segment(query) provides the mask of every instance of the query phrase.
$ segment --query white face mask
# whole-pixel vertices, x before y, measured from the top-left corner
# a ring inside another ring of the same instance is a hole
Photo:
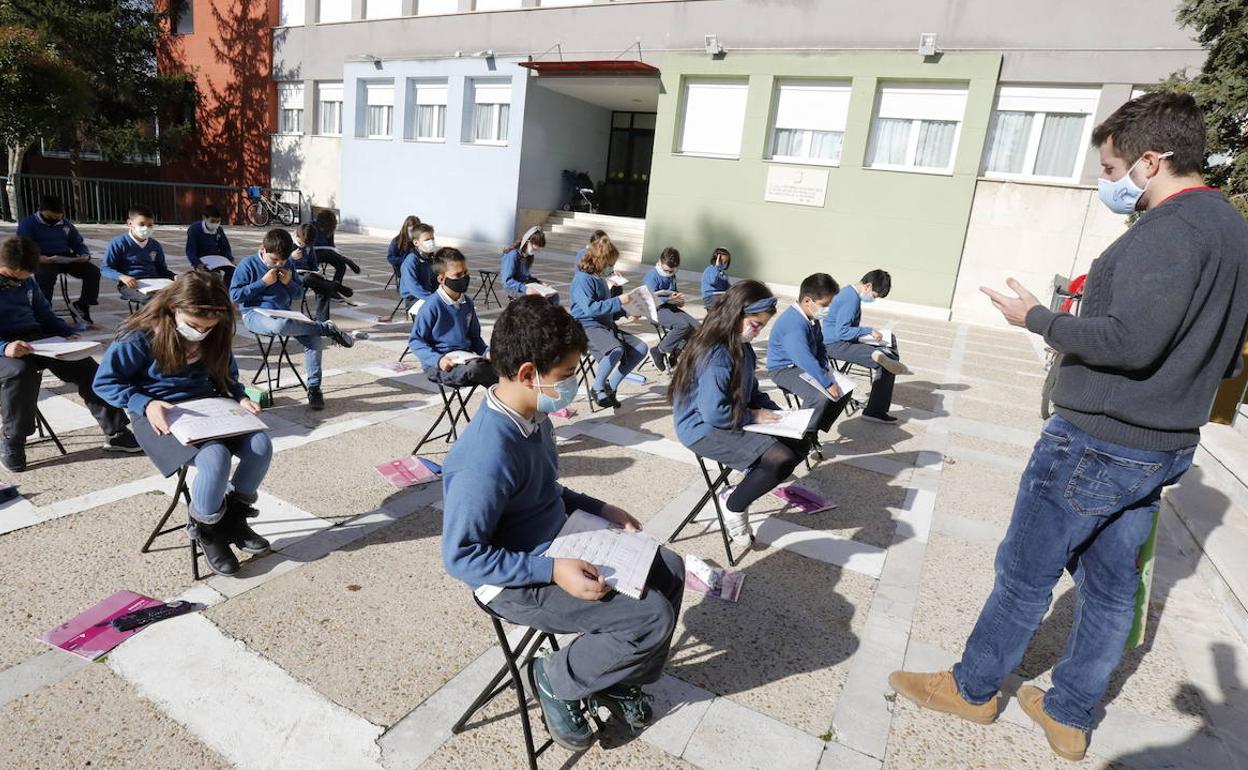
[[[215,234],[220,226],[220,223],[215,223],[204,221],[203,226],[206,233],[211,234]]]
[[[668,268],[662,265],[656,265],[656,269],[659,274],[660,275],[666,278],[669,278],[675,275],[675,271]]]
[[[765,325],[764,323],[758,322],[747,318],[744,320],[741,337],[744,342],[752,342],[761,332]]]
[[[209,336],[210,332],[199,331],[184,322],[178,321],[176,327],[176,329],[183,338],[190,342],[201,342]]]
[[[830,305],[826,306],[820,305],[817,303],[812,303],[813,311],[813,315],[811,316],[814,320],[821,321],[827,317],[830,311]]]
[[[437,249],[434,239],[429,239],[419,243],[418,246],[419,251],[425,254],[433,254]]]
[[[137,240],[144,241],[150,236],[152,229],[150,226],[142,225],[132,227],[132,232]]]

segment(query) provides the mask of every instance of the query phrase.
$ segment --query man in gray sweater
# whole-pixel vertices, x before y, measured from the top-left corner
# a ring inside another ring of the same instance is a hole
[[[918,704],[986,725],[998,717],[1000,683],[1020,662],[1051,601],[1053,588],[1065,568],[1071,570],[1077,589],[1075,620],[1048,692],[1026,685],[1017,694],[1024,711],[1043,729],[1053,751],[1069,760],[1083,759],[1093,713],[1121,656],[1132,625],[1139,577],[1138,554],[1151,532],[1163,487],[1177,482],[1189,466],[1220,381],[1238,369],[1248,315],[1248,223],[1220,192],[1204,186],[1200,171],[1205,157],[1204,120],[1190,95],[1159,93],[1141,96],[1120,108],[1092,133],[1103,166],[1099,197],[1115,213],[1142,212],[1138,220],[1094,262],[1089,273],[1080,317],[1051,312],[1013,278],[1008,283],[1016,298],[984,289],[1008,322],[1041,335],[1063,358],[1053,397],[1058,413],[1046,423],[1021,480],[1011,522],[996,556],[996,581],[959,661],[949,673],[894,672],[888,680],[897,692]]]

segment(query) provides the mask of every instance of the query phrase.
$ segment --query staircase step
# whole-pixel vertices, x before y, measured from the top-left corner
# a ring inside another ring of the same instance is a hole
[[[600,229],[608,233],[625,261],[640,261],[644,246],[645,226],[644,219],[578,212],[566,212],[558,211],[551,214],[542,227],[547,232],[547,248],[560,252],[575,254],[586,244],[594,231]]]

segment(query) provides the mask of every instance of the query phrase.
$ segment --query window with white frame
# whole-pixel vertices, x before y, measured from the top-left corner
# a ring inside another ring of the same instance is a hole
[[[279,12],[279,26],[301,26],[305,24],[305,18],[306,0],[281,0]]]
[[[420,141],[444,141],[448,92],[448,86],[445,81],[435,82],[411,80],[409,84],[408,98],[411,109],[408,130],[408,138]]]
[[[474,105],[473,124],[473,141],[477,143],[490,144],[506,144],[508,136],[511,90],[511,82],[475,82],[473,86],[473,101]]]
[[[366,119],[365,134],[366,138],[392,138],[394,94],[394,87],[393,82],[379,82],[365,84],[366,96]]]
[[[868,153],[868,167],[881,169],[938,173],[952,173],[968,93],[964,86],[940,84],[900,84],[881,87]]]
[[[539,0],[539,5],[542,7],[550,7],[567,6],[591,4],[594,0]]]
[[[303,130],[303,119],[304,95],[302,83],[278,83],[279,112],[278,133],[285,134],[301,134]]]
[[[739,157],[745,117],[748,82],[715,80],[705,81],[692,80],[685,83],[681,134],[678,153],[731,158]]]
[[[522,0],[475,0],[474,10],[479,11],[487,11],[517,9],[522,7]]]
[[[459,0],[418,0],[416,8],[417,15],[437,15],[457,13],[459,10]]]
[[[780,84],[778,90],[771,153],[772,160],[792,162],[839,165],[850,100],[850,83],[794,82]]]
[[[990,125],[983,164],[983,174],[988,177],[1048,179],[1078,182],[1091,135],[1093,119],[1100,93],[1097,88],[1059,88],[1024,86],[1000,86]]]
[[[318,23],[326,23],[348,21],[352,19],[352,0],[319,0],[318,6]]]
[[[342,131],[343,82],[322,82],[317,84],[317,134],[327,136],[340,136]]]
[[[364,19],[377,19],[396,18],[402,15],[402,0],[365,0],[364,13]]]

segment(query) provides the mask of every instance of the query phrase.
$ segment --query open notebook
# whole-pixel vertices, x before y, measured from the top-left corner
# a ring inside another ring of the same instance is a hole
[[[168,413],[168,422],[171,434],[182,444],[190,445],[207,440],[270,430],[267,425],[237,402],[227,398],[203,398],[178,403]]]
[[[877,330],[881,336],[881,340],[876,340],[869,335],[865,335],[859,338],[859,342],[879,347],[894,347],[895,339],[892,329],[882,328]]]
[[[301,312],[289,310],[281,310],[257,307],[248,309],[247,312],[254,312],[261,315],[277,319],[286,319],[310,323],[314,323],[310,318]]]
[[[152,294],[173,284],[173,280],[161,278],[149,279],[137,279],[137,289],[144,294]]]
[[[629,295],[628,301],[622,303],[623,310],[630,316],[644,318],[654,323],[658,323],[657,304],[655,297],[648,287],[643,284],[634,289]]]
[[[544,555],[551,558],[568,558],[581,559],[595,565],[608,585],[621,594],[639,599],[644,592],[647,578],[658,550],[658,541],[643,532],[629,533],[614,523],[581,510],[576,510],[570,516]]]
[[[232,267],[233,263],[229,259],[222,255],[206,255],[201,258],[201,262],[207,269],[212,270],[228,267]]]
[[[810,424],[814,413],[814,409],[799,409],[795,410],[778,412],[781,418],[778,422],[764,423],[754,423],[744,426],[743,430],[756,433],[800,439],[810,430]]]
[[[93,353],[101,348],[100,343],[89,340],[71,340],[58,336],[54,336],[35,340],[29,342],[33,354],[44,357],[65,360],[77,360],[90,357]]]

